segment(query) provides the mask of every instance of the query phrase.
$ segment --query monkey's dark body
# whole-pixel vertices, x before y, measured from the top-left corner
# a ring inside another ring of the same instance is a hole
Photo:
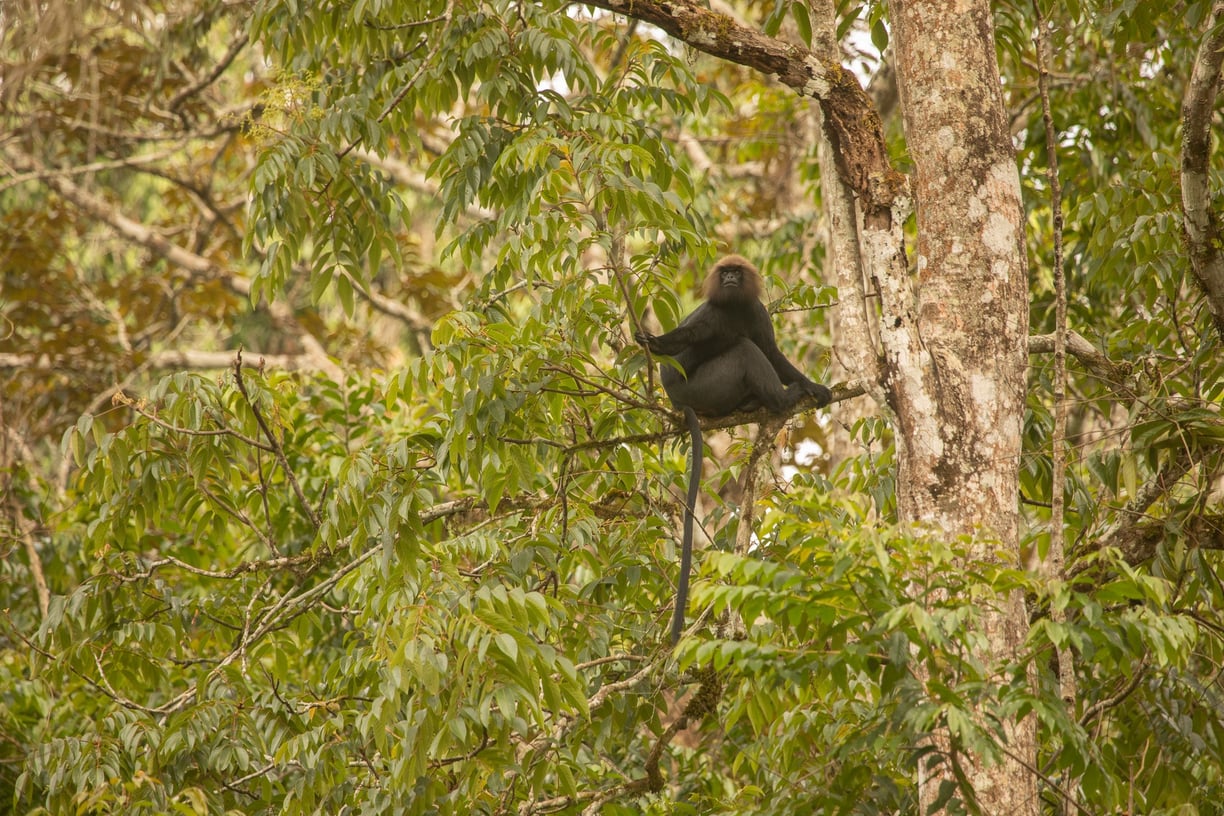
[[[703,444],[697,413],[714,418],[762,406],[777,412],[788,410],[806,395],[816,396],[821,407],[831,401],[830,389],[809,379],[793,365],[777,347],[774,330],[767,311],[760,299],[761,278],[750,262],[734,254],[719,261],[708,276],[704,289],[707,299],[672,331],[659,336],[640,333],[634,338],[655,353],[673,357],[683,370],[664,364],[661,369],[662,384],[673,404],[684,411],[693,444],[688,501],[686,507],[680,573],[671,630],[671,642],[677,642],[683,628],[691,559],[695,504],[700,476]]]
[[[788,409],[805,395],[818,393],[821,388],[796,369],[777,347],[773,328],[764,305],[754,298],[749,304],[739,301],[721,304],[706,302],[685,318],[675,330],[652,339],[649,344],[652,351],[673,357],[683,369],[685,374],[666,364],[660,369],[662,385],[677,408],[690,407],[698,414],[717,417],[762,406],[778,412]]]

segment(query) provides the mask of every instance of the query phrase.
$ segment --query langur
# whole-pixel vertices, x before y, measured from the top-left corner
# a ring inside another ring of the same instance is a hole
[[[656,336],[640,331],[634,339],[653,353],[672,357],[681,368],[663,364],[660,373],[662,384],[674,406],[684,412],[692,443],[690,479],[685,514],[679,581],[671,629],[671,643],[677,643],[684,624],[692,551],[694,511],[702,465],[703,445],[697,414],[715,418],[762,407],[784,413],[806,396],[815,397],[819,408],[831,402],[831,390],[805,377],[778,349],[768,312],[761,302],[762,279],[756,268],[740,255],[728,255],[714,265],[703,286],[704,303],[685,318],[673,331]]]

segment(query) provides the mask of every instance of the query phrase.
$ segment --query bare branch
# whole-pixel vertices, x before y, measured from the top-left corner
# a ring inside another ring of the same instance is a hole
[[[32,156],[23,153],[13,164],[20,166],[33,166],[42,182],[94,218],[109,225],[127,239],[150,250],[174,264],[195,274],[210,275],[216,270],[216,265],[208,259],[180,247],[148,227],[123,215],[111,204],[86,191],[68,179],[66,175],[51,172]],[[4,149],[9,151],[16,150],[11,145]]]
[[[1049,25],[1043,15],[1040,2],[1034,2],[1039,92],[1041,97],[1047,154],[1046,175],[1049,183],[1054,252],[1053,274],[1055,295],[1054,365],[1053,382],[1054,421],[1051,436],[1051,509],[1049,529],[1050,542],[1046,561],[1054,580],[1062,581],[1066,578],[1064,503],[1068,453],[1066,441],[1068,416],[1066,355],[1068,334],[1066,277],[1064,266],[1062,191],[1059,175],[1058,145],[1049,90],[1049,70],[1053,60],[1049,38]],[[1065,644],[1055,644],[1061,698],[1068,707],[1076,706],[1078,694],[1072,650]],[[1050,614],[1054,624],[1066,624],[1067,612],[1063,606],[1051,605]],[[1079,799],[1081,793],[1078,781],[1067,777],[1066,786],[1069,797]]]
[[[169,100],[166,107],[174,112],[188,98],[200,92],[216,81],[228,68],[240,52],[245,48],[249,41],[249,36],[244,30],[231,44],[227,51],[209,73],[196,82],[185,87]]]
[[[1168,532],[1162,519],[1148,519],[1147,510],[1171,490],[1190,470],[1194,463],[1189,454],[1183,453],[1165,465],[1137,491],[1136,495],[1120,511],[1118,520],[1100,534],[1090,546],[1090,550],[1118,549],[1126,563],[1135,565],[1153,556],[1156,547]],[[1214,537],[1224,547],[1224,532],[1219,525],[1219,518],[1193,516],[1182,523],[1181,534],[1189,541],[1195,541],[1197,531],[1206,541]],[[1078,576],[1094,567],[1094,562],[1082,559],[1068,571],[1068,577]]]

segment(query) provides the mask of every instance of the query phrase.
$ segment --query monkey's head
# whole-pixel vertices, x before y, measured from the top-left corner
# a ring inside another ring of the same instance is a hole
[[[723,258],[716,263],[707,277],[703,286],[703,293],[706,299],[715,304],[727,304],[737,302],[751,302],[759,299],[762,289],[762,278],[754,265],[742,256],[733,254]]]

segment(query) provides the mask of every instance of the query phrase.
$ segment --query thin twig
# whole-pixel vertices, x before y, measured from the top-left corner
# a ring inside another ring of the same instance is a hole
[[[234,365],[235,381],[240,392],[251,409],[265,437],[272,446],[271,452],[276,456],[286,477],[313,527],[317,530],[321,527],[321,520],[315,510],[307,500],[286,457],[281,442],[272,431],[248,391],[242,375],[242,354],[240,348],[236,355]]]
[[[181,104],[189,97],[198,93],[216,81],[232,63],[237,56],[249,42],[249,36],[244,30],[233,42],[227,51],[209,73],[198,81],[185,87],[169,100],[166,107],[172,111],[176,111]]]
[[[1098,701],[1086,709],[1079,720],[1081,726],[1085,726],[1093,719],[1104,711],[1117,706],[1135,691],[1145,675],[1147,663],[1146,659],[1136,668],[1130,681],[1115,695]]]
[[[1040,0],[1034,0],[1039,87],[1047,147],[1047,177],[1050,188],[1054,251],[1053,275],[1055,295],[1054,380],[1053,388],[1054,424],[1051,440],[1051,510],[1048,559],[1052,576],[1059,582],[1066,580],[1064,521],[1064,498],[1067,462],[1066,437],[1068,402],[1066,393],[1067,375],[1066,361],[1067,341],[1067,290],[1063,260],[1063,218],[1061,210],[1061,189],[1058,169],[1057,140],[1049,92],[1049,67],[1052,60],[1049,38],[1049,26],[1042,12]],[[1060,695],[1065,705],[1073,709],[1076,704],[1077,692],[1074,666],[1071,649],[1063,644],[1057,650]],[[1051,619],[1058,625],[1066,622],[1066,610],[1055,604],[1051,610]],[[1078,798],[1076,786],[1069,792]]]
[[[1030,762],[1010,749],[1005,744],[999,743],[998,748],[1004,754],[1031,773],[1039,778],[1062,798],[1064,802],[1072,806],[1085,816],[1096,816],[1095,812],[1088,809],[1073,798],[1053,779],[1044,773]]]
[[[410,92],[445,42],[445,37],[439,34],[435,37],[430,38],[423,35],[409,54],[424,46],[432,40],[432,46],[427,54],[423,57],[414,73],[408,80],[379,116],[377,120],[380,124],[384,122],[406,96]],[[429,22],[441,22],[443,26],[448,25],[453,16],[455,4],[454,0],[449,0],[443,13]],[[343,158],[358,146],[361,140],[356,139],[337,154],[338,158]],[[418,20],[417,25],[426,24]]]

